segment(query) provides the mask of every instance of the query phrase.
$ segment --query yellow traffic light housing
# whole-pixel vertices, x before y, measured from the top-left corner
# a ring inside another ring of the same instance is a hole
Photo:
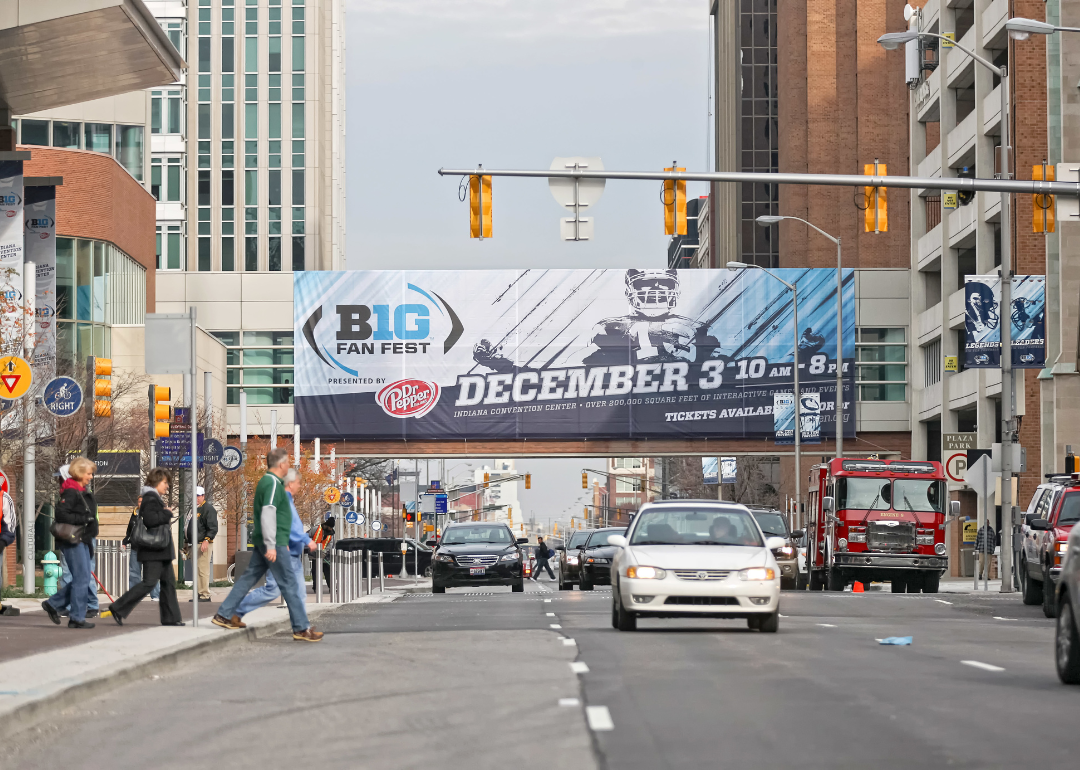
[[[876,187],[866,186],[865,191],[865,232],[887,232],[888,228],[887,205],[887,193],[885,187]],[[887,166],[875,160],[874,164],[864,164],[864,174],[870,176],[882,176],[887,175]]]
[[[588,489],[588,476],[586,472],[582,472],[582,489]]]
[[[491,195],[492,177],[473,175],[469,179],[470,219],[470,237],[482,239],[492,237],[492,199]]]
[[[527,490],[531,489],[531,474],[527,473],[525,475],[525,489]]]
[[[1054,195],[1033,194],[1033,233],[1055,233],[1055,199]],[[1055,169],[1053,165],[1047,165],[1045,159],[1042,164],[1033,166],[1032,181],[1055,181]]]
[[[94,417],[111,417],[112,397],[112,385],[111,381],[112,371],[112,360],[103,358],[90,357],[89,362],[93,379]]]
[[[686,180],[665,180],[663,184],[662,202],[664,206],[665,226],[665,235],[687,235]],[[685,172],[685,167],[678,167],[674,165],[663,170],[667,171]]]
[[[149,400],[149,427],[151,440],[158,438],[168,438],[171,434],[171,423],[173,415],[173,409],[171,405],[171,388],[163,386],[150,385],[148,394]]]
[[[489,488],[490,476],[489,472],[485,472],[484,475],[483,480],[483,484],[484,488]]]

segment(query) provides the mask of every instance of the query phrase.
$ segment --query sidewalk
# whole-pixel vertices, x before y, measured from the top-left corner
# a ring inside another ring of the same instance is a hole
[[[187,601],[191,591],[184,592],[180,604],[187,627],[160,627],[157,604],[144,599],[120,627],[110,618],[97,618],[95,629],[82,631],[52,624],[36,600],[10,600],[24,610],[19,617],[0,616],[0,724],[12,730],[31,724],[38,715],[62,699],[66,705],[153,672],[193,654],[203,654],[208,648],[251,641],[289,629],[288,612],[274,603],[244,616],[247,629],[232,632],[215,626],[209,621],[230,589],[210,589],[214,602],[199,604],[199,628],[191,628],[192,604]],[[343,605],[326,602],[317,605],[309,593],[307,607],[309,617],[316,626],[318,615]],[[394,601],[399,592],[358,598],[355,603]],[[109,605],[103,595],[102,609]]]

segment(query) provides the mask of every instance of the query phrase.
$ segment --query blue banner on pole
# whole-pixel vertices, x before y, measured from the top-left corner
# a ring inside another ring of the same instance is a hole
[[[965,368],[999,368],[1001,343],[999,313],[1001,293],[1001,277],[996,275],[977,276],[971,275],[965,277],[965,321],[966,333],[964,357]]]
[[[1045,367],[1045,276],[1037,275],[1014,276],[1012,284],[1011,314],[1012,362],[1013,368],[1031,368],[1040,369]]]
[[[720,457],[720,469],[721,483],[728,484],[732,484],[736,482],[737,457]]]
[[[703,483],[707,485],[718,484],[718,457],[701,457],[702,467]]]

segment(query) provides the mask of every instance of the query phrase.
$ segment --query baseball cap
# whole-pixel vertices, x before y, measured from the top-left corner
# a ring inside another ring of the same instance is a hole
[[[205,491],[203,487],[201,486],[197,486],[196,489],[197,496],[203,496],[205,495]]]

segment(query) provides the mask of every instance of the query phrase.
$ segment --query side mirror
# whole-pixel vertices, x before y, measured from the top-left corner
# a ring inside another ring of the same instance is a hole
[[[558,546],[553,550],[560,551],[566,551],[566,547],[564,546]]]
[[[433,539],[431,540],[427,540],[425,544],[431,547],[433,547],[437,546],[438,542],[438,541]]]
[[[784,547],[787,543],[785,538],[777,537],[767,537],[764,546],[770,550],[775,550]]]
[[[950,518],[955,518],[960,516],[961,508],[959,501],[950,501],[949,506],[949,514]]]
[[[1034,520],[1040,517],[1037,513],[1024,514],[1024,523],[1030,527],[1033,520]]]
[[[608,544],[612,546],[619,547],[625,547],[628,542],[625,536],[619,535],[613,535],[608,538]]]
[[[802,538],[805,534],[805,529],[798,529],[790,532],[790,539],[797,539]]]
[[[832,514],[835,509],[835,505],[834,498],[830,496],[827,496],[822,498],[822,509],[824,513],[828,514]]]
[[[528,538],[517,538],[516,542],[520,545],[521,544],[527,544],[528,542]]]
[[[1029,525],[1031,529],[1041,531],[1046,531],[1050,529],[1050,525],[1048,520],[1044,518],[1033,518]]]

